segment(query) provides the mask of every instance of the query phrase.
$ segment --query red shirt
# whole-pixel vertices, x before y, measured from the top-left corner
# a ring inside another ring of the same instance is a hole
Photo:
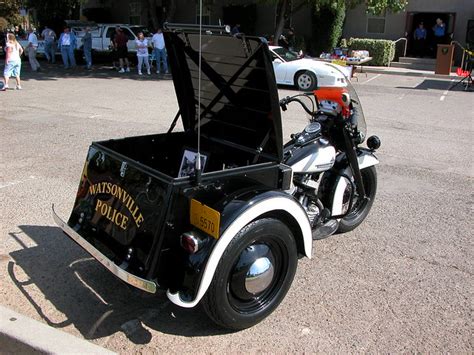
[[[126,47],[128,42],[128,39],[126,35],[122,32],[118,34],[117,34],[115,38],[115,41],[117,45],[117,47]]]

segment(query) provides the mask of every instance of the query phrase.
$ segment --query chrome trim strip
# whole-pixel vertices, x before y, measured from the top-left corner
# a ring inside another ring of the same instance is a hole
[[[150,293],[156,293],[157,286],[155,282],[144,279],[134,275],[122,269],[83,238],[58,216],[54,210],[54,205],[53,203],[52,208],[53,217],[57,225],[72,239],[90,254],[113,274],[123,281],[137,288]]]

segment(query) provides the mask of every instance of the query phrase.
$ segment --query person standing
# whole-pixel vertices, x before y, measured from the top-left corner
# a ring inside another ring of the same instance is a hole
[[[56,49],[54,43],[56,36],[55,32],[47,26],[45,26],[45,28],[42,32],[42,36],[44,40],[44,52],[48,62],[52,63],[53,65],[55,62],[55,57]]]
[[[148,76],[149,75],[151,75],[149,59],[148,46],[148,42],[146,38],[144,36],[143,32],[139,32],[138,37],[136,41],[137,54],[138,62],[138,74],[142,76],[142,67],[144,63],[146,67]]]
[[[0,90],[4,91],[9,88],[8,83],[10,77],[15,77],[16,81],[16,89],[21,90],[20,74],[21,68],[21,56],[23,52],[23,49],[19,43],[17,42],[16,37],[13,33],[8,33],[6,42],[5,47],[6,56],[4,74],[4,87]]]
[[[443,21],[439,18],[436,20],[436,24],[432,28],[434,36],[434,48],[436,54],[438,44],[443,44],[444,42],[445,37],[446,33],[446,26]]]
[[[65,27],[63,32],[60,37],[58,41],[58,46],[61,52],[63,63],[65,69],[74,68],[76,64],[74,56],[74,50],[76,46],[76,37],[73,32],[71,32],[69,27]]]
[[[37,50],[38,44],[38,40],[36,35],[34,32],[33,28],[30,27],[28,30],[28,44],[27,46],[29,62],[32,70],[36,72],[40,70],[42,68],[41,67],[36,57]]]
[[[120,33],[120,26],[115,26],[115,31],[111,33],[110,39],[110,43],[109,47],[111,51],[112,61],[112,70],[117,70],[118,68],[118,63],[117,45],[115,40],[116,36]]]
[[[160,75],[160,71],[161,61],[163,61],[163,69],[165,74],[169,73],[168,72],[167,56],[165,46],[164,37],[161,28],[158,28],[155,34],[153,35],[152,40],[153,49],[155,57],[157,69],[156,73]]]
[[[131,72],[130,71],[130,66],[128,58],[128,48],[127,46],[128,42],[128,38],[125,34],[123,30],[124,29],[119,28],[119,32],[115,37],[115,42],[117,46],[117,56],[118,54],[120,68],[119,73]],[[125,70],[124,68],[124,63],[126,66]]]
[[[422,21],[420,23],[417,29],[415,30],[414,35],[414,48],[415,56],[418,56],[423,57],[425,54],[426,40],[427,36],[427,32]]]
[[[289,47],[287,48],[291,51],[297,51],[296,46],[296,40],[295,31],[293,27],[290,27],[287,33],[286,37],[288,44]]]
[[[92,67],[92,41],[91,28],[86,26],[85,30],[85,34],[83,38],[82,37],[83,50],[86,62],[86,69],[91,69]]]

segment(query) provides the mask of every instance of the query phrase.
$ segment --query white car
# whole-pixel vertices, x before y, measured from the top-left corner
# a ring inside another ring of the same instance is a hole
[[[320,87],[339,87],[347,85],[347,79],[343,73],[345,69],[339,66],[314,59],[306,58],[299,58],[297,53],[278,46],[269,46],[272,57],[272,61],[277,84],[296,86],[299,90],[306,91],[310,91]]]

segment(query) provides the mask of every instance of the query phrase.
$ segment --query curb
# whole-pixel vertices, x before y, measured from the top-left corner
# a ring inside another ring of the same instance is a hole
[[[70,353],[81,354],[117,354],[113,352],[64,332],[58,330],[42,323],[17,313],[0,305],[0,353],[32,353],[65,354]]]
[[[454,73],[449,74],[451,75],[446,75],[436,74],[433,72],[428,71],[406,70],[402,70],[392,69],[389,67],[371,67],[363,66],[363,72],[368,73],[384,74],[391,75],[411,76],[418,77],[434,78],[443,79],[451,79],[459,77]],[[356,72],[356,74],[360,74],[360,72]]]

